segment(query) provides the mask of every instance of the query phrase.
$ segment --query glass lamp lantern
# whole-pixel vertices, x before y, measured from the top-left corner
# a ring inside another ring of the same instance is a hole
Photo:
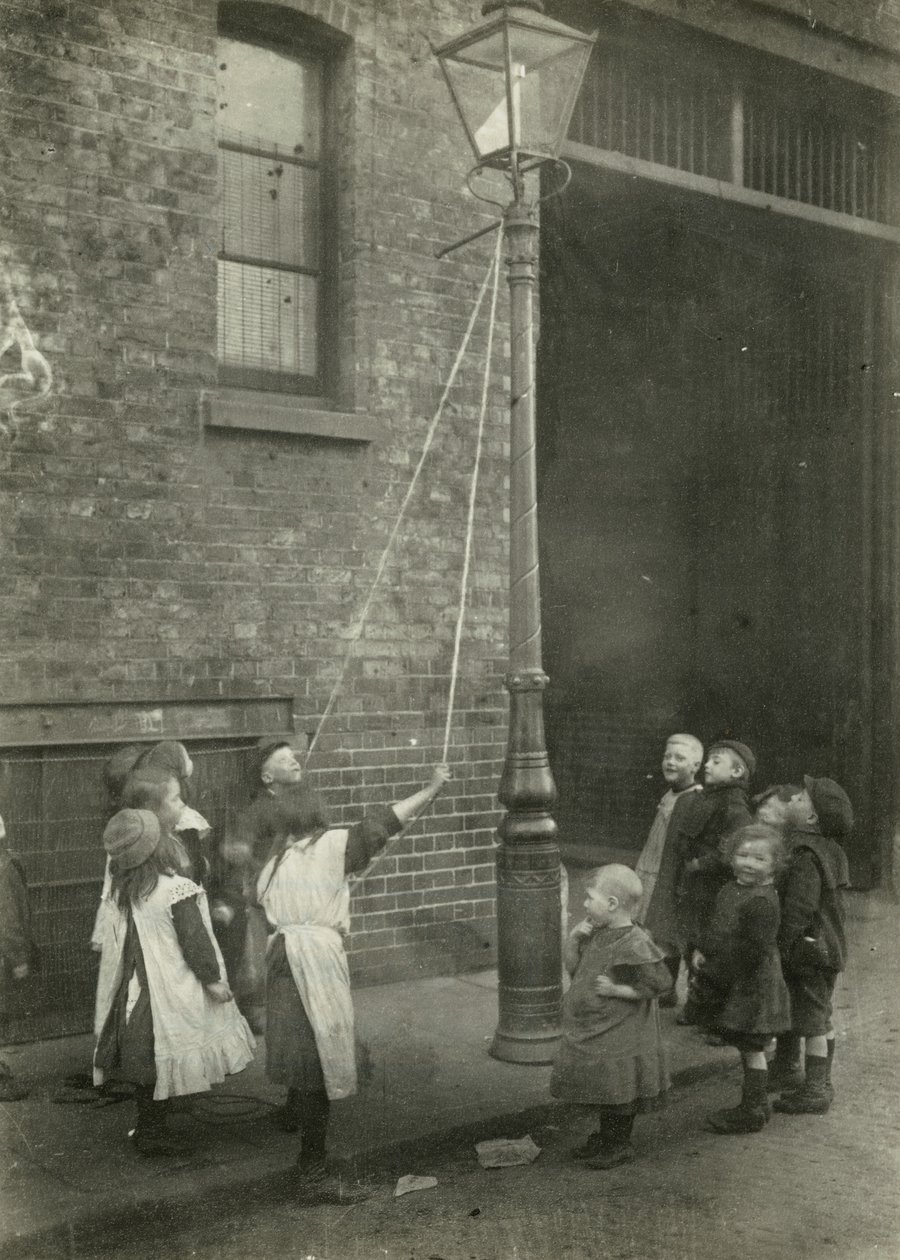
[[[434,50],[479,166],[510,172],[515,180],[524,170],[558,158],[596,36],[584,34],[545,16],[540,0],[521,0],[517,3],[490,2],[482,5],[483,20],[474,28]]]

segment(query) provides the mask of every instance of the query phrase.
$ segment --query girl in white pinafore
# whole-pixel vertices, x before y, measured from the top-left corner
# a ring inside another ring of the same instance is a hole
[[[297,1163],[300,1176],[299,1192],[306,1201],[352,1203],[366,1194],[325,1176],[325,1146],[330,1102],[353,1095],[357,1086],[353,1005],[344,941],[349,929],[349,874],[363,871],[388,840],[433,801],[450,775],[444,764],[435,767],[429,786],[392,806],[373,806],[360,823],[348,828],[330,827],[320,799],[302,782],[294,791],[272,800],[262,824],[273,840],[272,854],[259,875],[256,893],[273,931],[267,954],[266,1048],[268,1077],[289,1089],[281,1122],[287,1131],[301,1130],[302,1147]]]
[[[123,809],[111,819],[104,833],[104,844],[110,857],[111,888],[106,916],[95,1015],[94,1083],[116,1078],[134,1083],[138,1117],[133,1136],[136,1149],[143,1155],[173,1154],[179,1145],[166,1130],[167,1101],[172,1097],[202,1092],[242,1069],[253,1059],[254,1039],[233,1001],[213,933],[203,889],[180,870],[183,850],[151,810]]]

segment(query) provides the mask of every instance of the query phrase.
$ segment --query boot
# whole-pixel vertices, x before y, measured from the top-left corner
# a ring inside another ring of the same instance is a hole
[[[292,1087],[288,1089],[284,1106],[276,1112],[276,1123],[281,1130],[286,1133],[296,1133],[300,1126],[301,1104],[301,1095],[298,1089]]]
[[[168,1100],[154,1100],[152,1096],[153,1086],[140,1088],[136,1095],[137,1111],[137,1124],[130,1136],[138,1153],[146,1157],[169,1157],[184,1153],[188,1144],[168,1131],[167,1121],[168,1111]]]
[[[771,1109],[766,1096],[768,1070],[745,1068],[741,1102],[735,1107],[711,1114],[707,1119],[709,1127],[715,1132],[725,1134],[746,1134],[760,1131],[768,1121],[771,1115]]]
[[[572,1158],[579,1161],[589,1160],[599,1154],[603,1144],[601,1132],[599,1130],[590,1134],[584,1143],[571,1151]]]
[[[800,1035],[789,1032],[778,1035],[775,1054],[768,1067],[768,1091],[773,1092],[789,1092],[801,1086],[804,1080],[800,1049]]]
[[[586,1161],[588,1167],[597,1170],[608,1170],[635,1160],[635,1152],[630,1140],[635,1117],[634,1114],[613,1113],[602,1115],[601,1146],[597,1155]]]
[[[833,1095],[828,1088],[827,1076],[828,1070],[828,1058],[821,1056],[812,1056],[807,1054],[805,1062],[805,1080],[803,1086],[793,1092],[783,1094],[774,1104],[775,1111],[786,1114],[826,1114],[830,1107]]]

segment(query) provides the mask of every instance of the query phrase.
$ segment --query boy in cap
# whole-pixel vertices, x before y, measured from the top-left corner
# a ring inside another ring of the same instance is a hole
[[[756,758],[749,746],[737,740],[721,739],[710,745],[704,767],[704,787],[694,808],[684,811],[677,820],[678,832],[675,842],[683,857],[683,874],[678,891],[679,914],[685,946],[685,960],[692,975],[692,959],[697,951],[701,934],[710,919],[718,892],[731,877],[730,867],[723,858],[723,844],[732,834],[751,821],[748,786],[756,767]]]
[[[237,983],[238,1002],[251,1019],[251,1023],[258,1026],[258,994],[254,994],[264,973],[262,954],[266,937],[261,914],[252,910],[257,877],[268,857],[272,838],[268,820],[273,803],[299,786],[303,779],[303,769],[292,741],[282,735],[261,737],[253,753],[252,770],[255,794],[253,800],[239,815],[234,825],[214,854],[210,887],[211,916],[229,977]]]
[[[852,805],[843,788],[832,779],[804,776],[804,787],[793,788],[784,812],[790,829],[791,859],[781,884],[781,920],[778,942],[791,1000],[791,1031],[782,1056],[789,1050],[799,1056],[799,1038],[806,1038],[804,1083],[782,1094],[773,1106],[785,1114],[825,1114],[833,1098],[831,1074],[835,1043],[832,1021],[832,997],[838,973],[843,970],[846,960],[843,891],[849,884],[849,868],[842,844],[854,826]]]
[[[673,982],[671,991],[659,998],[659,1006],[673,1006],[678,1003],[675,988],[679,972],[683,943],[676,908],[676,890],[681,878],[682,855],[670,837],[676,835],[681,824],[683,812],[702,791],[702,785],[694,781],[703,761],[703,745],[694,735],[672,734],[666,742],[661,769],[668,789],[660,800],[648,837],[635,869],[643,888],[641,905],[636,917],[662,951]]]

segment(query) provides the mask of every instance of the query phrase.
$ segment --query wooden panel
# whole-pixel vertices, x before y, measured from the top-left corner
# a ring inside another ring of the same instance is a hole
[[[113,741],[153,741],[169,738],[182,740],[236,736],[251,736],[293,730],[293,703],[290,697],[272,697],[267,699],[96,703],[78,702],[42,705],[30,704],[0,706],[0,747],[17,747],[25,745],[44,745],[106,743]]]

